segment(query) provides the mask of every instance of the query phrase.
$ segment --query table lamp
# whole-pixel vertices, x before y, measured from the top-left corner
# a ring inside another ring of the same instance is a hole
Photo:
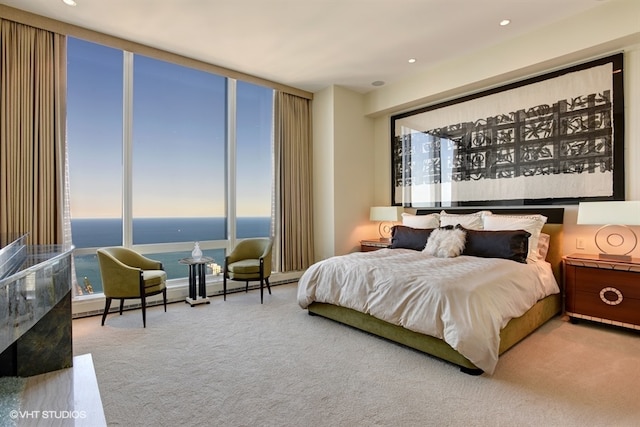
[[[403,207],[383,207],[370,207],[370,221],[380,221],[379,227],[380,241],[388,241],[391,236],[391,229],[393,225],[393,222],[397,222],[401,220],[401,215],[403,211]]]
[[[637,247],[637,236],[628,225],[640,225],[640,201],[611,201],[607,202],[579,202],[577,224],[582,225],[603,225],[595,234],[595,244],[600,251],[599,258],[623,261],[631,261],[631,252]]]

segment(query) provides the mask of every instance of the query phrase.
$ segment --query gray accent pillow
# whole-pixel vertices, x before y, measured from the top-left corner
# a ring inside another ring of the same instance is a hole
[[[401,225],[397,225],[392,228],[391,249],[398,248],[411,249],[421,251],[425,248],[428,239],[431,233],[435,229],[419,229]]]
[[[527,230],[502,230],[494,231],[465,229],[466,233],[466,243],[462,255],[466,255],[489,258],[501,258],[516,261],[522,263],[527,263],[528,245],[530,234]]]

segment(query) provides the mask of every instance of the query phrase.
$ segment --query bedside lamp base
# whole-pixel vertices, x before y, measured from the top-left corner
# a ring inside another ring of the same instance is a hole
[[[601,253],[597,256],[602,260],[623,261],[628,261],[626,262],[632,261],[632,257],[629,255],[619,255],[613,254]]]
[[[599,259],[621,261],[632,261],[631,253],[637,246],[637,237],[631,228],[625,225],[605,225],[596,232],[594,240],[597,248],[600,250]],[[606,251],[610,249],[619,253],[614,255]]]

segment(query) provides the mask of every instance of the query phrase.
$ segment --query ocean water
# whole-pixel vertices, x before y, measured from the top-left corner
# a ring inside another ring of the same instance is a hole
[[[133,243],[139,244],[189,242],[225,239],[227,223],[226,218],[148,218],[148,219],[133,219]],[[122,244],[122,219],[72,219],[71,224],[73,245],[77,248],[97,248],[105,246],[118,246]],[[77,279],[80,289],[76,289],[76,295],[87,293],[86,284],[90,284],[94,293],[102,292],[102,287],[98,262],[95,253],[90,255],[74,256],[74,261]],[[266,237],[270,235],[271,220],[267,217],[242,217],[237,220],[237,238]],[[190,256],[190,251],[152,254],[144,254],[150,258],[161,261],[169,280],[188,276],[187,266],[178,263],[180,259]],[[203,250],[203,255],[212,257],[215,263],[221,266],[224,264],[225,251],[221,249]]]
[[[226,238],[227,218],[214,217],[212,218],[147,218],[133,219],[133,244],[190,242],[212,240],[222,240]],[[72,219],[71,224],[73,245],[77,248],[85,248],[109,246],[117,246],[122,244],[122,219]],[[268,237],[270,233],[270,217],[239,217],[237,221],[237,238],[262,237]]]

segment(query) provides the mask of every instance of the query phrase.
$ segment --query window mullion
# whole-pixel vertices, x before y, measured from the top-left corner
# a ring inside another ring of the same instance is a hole
[[[123,166],[123,210],[122,214],[123,224],[123,245],[130,248],[133,244],[133,232],[132,219],[133,215],[132,211],[133,201],[132,195],[133,191],[133,184],[132,180],[133,170],[133,76],[134,54],[123,50]]]
[[[236,113],[236,104],[237,80],[229,78],[227,80],[227,183],[226,187],[227,195],[227,211],[229,248],[235,247],[237,222],[236,219],[236,179],[237,175],[236,170],[236,158],[237,154],[236,141],[237,134],[236,129],[237,116]]]

